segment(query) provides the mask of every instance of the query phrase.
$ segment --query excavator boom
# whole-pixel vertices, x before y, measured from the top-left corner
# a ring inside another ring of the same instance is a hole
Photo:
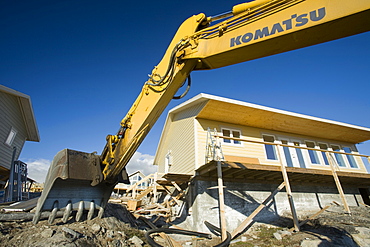
[[[86,153],[65,149],[56,155],[49,169],[43,192],[38,202],[34,219],[34,223],[38,223],[42,211],[51,211],[49,222],[53,222],[58,210],[64,210],[63,222],[67,221],[72,211],[77,210],[76,219],[81,221],[84,211],[88,212],[88,219],[92,218],[97,212],[100,217],[111,192],[118,181],[127,183],[127,175],[125,167],[138,147],[178,90],[182,86],[193,70],[213,69],[284,52],[364,32],[370,31],[370,1],[364,0],[349,1],[345,0],[257,0],[235,6],[232,11],[213,17],[208,17],[204,14],[195,15],[184,21],[178,30],[159,64],[153,70],[138,97],[120,124],[119,129],[115,135],[108,135],[105,147],[100,155]]]

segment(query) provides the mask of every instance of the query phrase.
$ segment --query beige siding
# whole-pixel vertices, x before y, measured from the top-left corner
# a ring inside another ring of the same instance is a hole
[[[221,129],[226,128],[240,130],[241,132],[241,138],[250,140],[263,141],[262,136],[264,134],[274,135],[277,139],[280,137],[297,140],[303,143],[306,141],[313,141],[317,144],[319,142],[329,144],[338,144],[336,145],[351,147],[355,152],[356,150],[354,144],[341,142],[321,138],[314,138],[312,137],[299,135],[262,129],[239,125],[230,124],[226,123],[203,119],[196,119],[197,147],[198,145],[198,156],[196,160],[196,167],[199,167],[205,163],[205,158],[207,134],[207,129],[216,129],[221,136]],[[273,165],[280,165],[280,160],[268,160],[266,156],[264,145],[262,144],[243,142],[241,146],[226,144],[222,144],[222,151],[225,156],[233,156],[240,157],[257,158],[260,164]],[[340,167],[339,171],[356,172],[367,173],[366,169],[360,157],[356,157],[356,162],[359,168]],[[308,151],[302,149],[302,153],[305,160],[306,167],[318,169],[330,170],[330,167],[322,164],[315,165],[310,162]],[[284,153],[281,146],[279,150],[283,160],[284,160]],[[346,156],[342,157],[346,160]],[[317,154],[321,156],[321,153]]]
[[[249,127],[230,124],[203,119],[197,119],[197,130],[199,151],[199,155],[197,161],[197,167],[203,165],[205,161],[205,156],[207,136],[207,129],[209,128],[212,130],[216,129],[221,136],[221,128],[229,128],[236,129],[241,131],[241,138],[247,138],[252,140],[256,140],[260,141],[261,137],[260,130],[256,128]],[[259,160],[264,159],[265,155],[264,151],[260,144],[250,143],[242,143],[241,146],[222,144],[222,150],[224,155],[245,157],[249,157],[258,158]]]
[[[165,135],[161,137],[160,149],[159,147],[156,157],[158,168],[158,172],[163,173],[165,170],[165,158],[169,151],[171,152],[172,160],[172,165],[169,170],[170,173],[192,174],[194,173],[195,155],[195,149],[194,142],[195,144],[194,125],[194,117],[200,110],[203,107],[204,103],[202,103],[173,115],[171,119],[168,120],[168,129],[163,134]]]
[[[22,112],[21,111],[17,97],[7,94],[3,92],[0,92],[0,165],[9,169],[12,157],[13,147],[16,147],[17,150],[15,159],[16,158],[17,160],[22,149],[27,135],[23,120]],[[6,145],[5,142],[12,128],[14,128],[17,132],[14,140],[11,146]]]

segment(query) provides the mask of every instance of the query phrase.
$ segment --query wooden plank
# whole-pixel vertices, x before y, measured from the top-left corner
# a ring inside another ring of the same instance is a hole
[[[326,206],[319,211],[314,214],[315,215],[310,216],[310,217],[299,224],[301,226],[305,224],[309,221],[313,219],[322,213],[331,206],[329,205]]]
[[[135,199],[140,200],[145,196],[150,193],[153,189],[153,187],[148,187],[148,188],[140,193]]]
[[[300,227],[307,223],[309,221],[313,219],[330,207],[330,205],[326,206],[319,211],[315,213],[315,214],[311,216],[307,219],[303,221],[300,223],[299,224]],[[293,232],[294,230],[294,228],[289,229],[290,232]]]
[[[139,207],[141,205],[141,201],[135,200],[130,199],[129,201],[128,199],[127,205],[127,209],[130,211],[135,211],[137,207]]]
[[[221,238],[223,242],[227,237],[226,228],[225,208],[224,201],[224,196],[223,185],[222,174],[221,161],[219,161],[217,162],[218,182],[218,186],[219,206],[219,214],[220,220]]]
[[[351,212],[350,210],[346,199],[344,193],[339,179],[335,168],[333,163],[333,159],[331,155],[330,156],[328,152],[326,152],[326,155],[329,162],[330,168],[331,166],[332,174],[333,176],[339,193],[343,204],[346,211],[350,214]]]
[[[282,182],[270,195],[270,196],[265,199],[243,222],[231,233],[232,237],[233,238],[241,232],[252,222],[254,218],[262,209],[266,207],[268,203],[272,200],[275,195],[285,187],[285,182]]]
[[[182,190],[179,186],[175,181],[171,181],[172,185],[180,192],[182,192]]]
[[[285,184],[286,190],[287,195],[291,210],[291,211],[293,218],[293,222],[295,231],[299,231],[300,230],[299,228],[298,219],[295,208],[292,194],[288,176],[287,173],[286,168],[282,160],[279,148],[279,146],[277,146],[276,151],[277,149],[278,157],[280,162],[281,168],[281,170]]]
[[[229,162],[234,162],[247,163],[251,163],[260,164],[260,162],[258,158],[252,157],[244,157],[238,156],[224,155],[224,159]]]
[[[130,190],[136,189],[136,187],[140,184],[144,182],[153,176],[153,174],[149,174],[151,175],[148,175],[144,178],[143,179],[138,181],[134,184],[129,187],[126,191],[127,192],[132,191]]]

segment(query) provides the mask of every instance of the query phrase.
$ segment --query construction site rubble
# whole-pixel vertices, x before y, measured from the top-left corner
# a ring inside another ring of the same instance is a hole
[[[163,246],[192,246],[196,247],[207,246],[281,246],[304,247],[342,246],[351,247],[370,247],[370,207],[364,204],[350,208],[351,214],[339,203],[334,201],[317,212],[307,211],[299,213],[299,223],[300,231],[295,230],[293,217],[290,212],[281,216],[277,222],[268,223],[255,222],[253,217],[250,218],[250,224],[242,224],[235,236],[227,231],[227,237],[222,239],[221,228],[213,225],[208,222],[204,222],[212,234],[208,233],[195,232],[190,229],[184,229],[178,226],[180,214],[183,212],[186,200],[185,196],[188,190],[188,179],[176,177],[176,181],[163,179],[152,182],[146,187],[140,187],[141,180],[122,191],[113,193],[102,218],[97,217],[88,221],[86,214],[79,222],[73,214],[65,224],[62,219],[63,212],[58,212],[56,221],[51,225],[48,221],[49,212],[43,212],[41,219],[36,225],[31,222],[34,214],[35,199],[2,207],[0,215],[0,240],[1,246],[15,246],[19,247],[38,246],[42,247],[51,246],[97,246],[120,247]],[[148,180],[158,175],[149,175],[143,181]]]
[[[211,240],[204,237],[191,237],[178,239],[168,231],[156,231],[156,229],[176,229],[176,225],[168,224],[164,220],[148,219],[142,216],[135,217],[135,212],[129,212],[123,203],[109,203],[102,219],[97,218],[76,222],[73,218],[64,225],[59,217],[51,226],[47,221],[47,216],[43,217],[37,225],[31,223],[33,212],[0,213],[0,240],[1,246],[15,246],[19,247],[38,246],[42,247],[51,246],[97,246],[120,247],[132,247],[151,246],[145,236],[148,231],[157,232],[151,235],[157,246],[216,246],[221,242],[220,238],[213,235]],[[342,206],[334,204],[329,208],[313,219],[308,220],[313,212],[301,213],[300,222],[306,222],[298,233],[291,230],[293,223],[291,215],[282,215],[278,221],[270,223],[255,222],[245,231],[230,242],[229,246],[280,246],[303,247],[334,246],[345,247],[370,247],[370,208],[366,206],[351,207],[351,214],[347,214]]]

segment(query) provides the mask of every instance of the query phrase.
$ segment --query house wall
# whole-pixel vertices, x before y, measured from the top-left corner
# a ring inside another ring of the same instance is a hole
[[[10,95],[0,91],[0,165],[9,169],[10,167],[13,151],[13,147],[16,147],[17,150],[15,159],[17,160],[25,142],[27,135],[23,120],[23,116],[19,104],[17,97]],[[6,145],[5,142],[12,128],[14,128],[17,132],[14,140],[11,146]]]
[[[216,129],[219,135],[222,135],[221,129],[224,128],[238,130],[241,132],[241,138],[256,141],[263,141],[263,135],[265,134],[274,136],[277,141],[280,137],[284,139],[296,140],[302,143],[305,148],[305,141],[313,141],[316,143],[325,143],[329,145],[334,144],[339,145],[342,147],[350,147],[355,154],[357,151],[355,144],[342,142],[321,138],[316,138],[308,136],[299,135],[288,133],[250,127],[246,126],[230,124],[226,122],[220,122],[197,118],[195,123],[197,142],[195,145],[199,147],[195,165],[196,168],[206,163],[205,160],[207,133],[209,127],[211,130]],[[262,144],[246,142],[242,142],[241,145],[237,145],[222,143],[222,150],[227,161],[242,162],[245,160],[244,158],[250,159],[254,163],[280,166],[280,161],[267,159],[264,145]],[[312,164],[307,150],[301,149],[305,162],[306,168],[311,168],[327,170],[331,169],[329,165],[325,165],[320,152],[316,153],[320,161],[320,164]],[[339,167],[340,171],[350,172],[367,173],[367,171],[361,157],[354,157],[359,168],[351,168],[347,162],[348,167]],[[286,163],[283,148],[280,147],[279,152],[284,163]],[[347,156],[343,156],[343,160],[347,160]],[[233,160],[229,160],[231,155]]]
[[[209,232],[203,222],[207,221],[215,225],[219,225],[218,193],[216,181],[208,181],[194,180],[189,191],[187,202],[187,209],[183,213],[183,217],[174,223],[186,229],[190,229],[201,232]],[[224,182],[225,189],[224,192],[225,210],[227,230],[231,232],[248,216],[277,188],[278,184],[269,184]],[[309,213],[311,215],[334,201],[341,203],[341,199],[335,186],[316,186],[294,185],[292,188],[293,199],[298,216]],[[274,196],[273,200],[268,203],[266,207],[255,217],[254,221],[266,223],[271,223],[280,217],[291,213],[286,191],[282,190]],[[363,201],[358,189],[354,187],[345,187],[344,191],[347,202],[350,206],[359,206]]]
[[[195,115],[199,113],[205,103],[201,103],[193,107],[189,108],[171,116],[168,123],[168,130],[165,136],[161,137],[160,149],[158,149],[156,157],[158,168],[158,172],[164,173],[165,169],[165,162],[166,156],[170,151],[172,164],[169,170],[170,173],[194,174],[194,166],[196,154],[196,145],[194,127]]]

